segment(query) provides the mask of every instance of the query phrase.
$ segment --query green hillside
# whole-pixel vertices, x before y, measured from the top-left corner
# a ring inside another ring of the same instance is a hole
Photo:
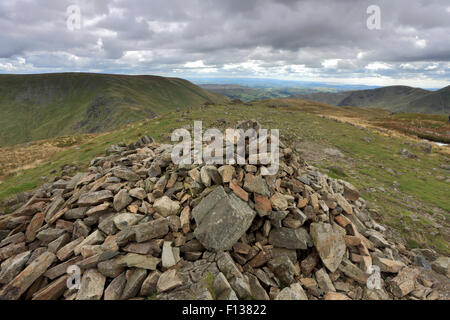
[[[415,100],[410,102],[408,106],[408,110],[415,112],[426,112],[431,109],[437,113],[450,114],[450,86],[441,89],[437,91],[428,93],[425,95]]]
[[[60,73],[58,74],[12,75],[0,75],[0,145],[10,145],[40,139],[68,134],[101,132],[114,129],[128,123],[172,111],[178,108],[197,106],[206,102],[219,103],[225,102],[227,98],[207,91],[183,79],[152,76],[133,76],[102,74],[76,73]]]
[[[382,108],[397,112],[414,112],[436,114],[446,114],[450,112],[450,86],[437,91],[431,91],[405,86],[387,86],[387,87],[365,90],[352,91],[333,93],[314,93],[306,95],[295,95],[297,97],[339,106],[375,107]]]
[[[339,102],[340,106],[355,106],[368,107],[366,106],[385,108],[392,110],[400,109],[411,101],[421,97],[429,92],[422,89],[405,86],[389,86],[380,88],[368,90],[355,91],[350,93],[349,95]]]

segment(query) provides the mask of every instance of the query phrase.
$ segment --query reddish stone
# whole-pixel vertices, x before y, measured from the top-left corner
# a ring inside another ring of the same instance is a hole
[[[304,275],[308,275],[311,274],[311,273],[317,265],[319,261],[319,257],[317,253],[315,252],[314,252],[310,254],[300,263],[302,272]]]
[[[298,200],[297,207],[299,208],[303,208],[307,205],[308,201],[308,199],[306,198],[301,198]]]
[[[272,208],[270,200],[268,197],[264,196],[254,193],[255,208],[258,213],[260,216],[264,216],[270,214]]]
[[[34,241],[36,237],[37,231],[42,225],[44,221],[44,214],[40,212],[40,213],[35,214],[34,216],[27,227],[25,234],[26,242],[30,242]]]
[[[68,221],[60,219],[56,221],[55,227],[58,229],[62,229],[68,231],[70,233],[72,233],[73,229],[73,222]]]
[[[250,252],[251,248],[251,246],[247,244],[245,244],[241,242],[237,242],[233,247],[234,252],[241,254],[246,255]]]
[[[229,185],[230,187],[236,195],[240,198],[245,201],[248,201],[248,193],[239,186],[235,180],[232,180]]]

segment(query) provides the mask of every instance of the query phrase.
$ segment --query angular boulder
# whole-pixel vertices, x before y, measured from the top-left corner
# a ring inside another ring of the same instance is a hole
[[[336,271],[341,262],[344,255],[346,251],[346,245],[343,236],[339,233],[334,230],[330,224],[318,223],[311,223],[310,228],[310,234],[321,259],[325,266],[332,272]]]
[[[217,187],[207,196],[192,210],[192,214],[196,222],[197,226],[194,232],[195,237],[201,242],[203,246],[213,251],[231,250],[232,247],[247,230],[250,226],[256,214],[256,212],[249,207],[247,203],[243,201],[233,194],[228,195],[222,186]]]
[[[155,201],[154,205],[153,206],[156,211],[160,214],[165,217],[167,217],[171,215],[176,215],[180,209],[180,205],[178,201],[174,201],[169,198],[170,197],[164,196],[163,197]]]
[[[293,229],[284,227],[282,227],[271,230],[269,236],[269,243],[277,247],[291,249],[301,249],[306,250],[307,248],[312,246],[311,238],[306,229],[302,228]]]

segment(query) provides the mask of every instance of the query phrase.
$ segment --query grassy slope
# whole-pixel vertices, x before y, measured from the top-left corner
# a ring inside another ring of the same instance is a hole
[[[356,106],[365,107],[369,106],[374,107],[385,108],[394,111],[400,111],[412,101],[421,97],[422,97],[430,92],[422,89],[403,86],[389,86],[387,87],[368,90],[354,91],[350,93],[350,95],[343,99],[338,105],[343,106]]]
[[[450,212],[449,183],[442,180],[441,176],[448,176],[448,172],[439,166],[448,160],[443,153],[434,151],[427,155],[417,144],[403,138],[383,135],[374,130],[362,130],[356,126],[315,115],[325,108],[325,114],[359,115],[363,118],[371,116],[383,116],[387,111],[373,109],[341,108],[317,104],[306,101],[284,101],[282,106],[274,106],[274,101],[262,101],[251,106],[231,105],[210,106],[206,111],[195,108],[183,118],[180,112],[170,112],[158,118],[131,124],[119,130],[98,136],[88,142],[78,145],[79,149],[71,148],[53,156],[46,162],[34,168],[25,170],[6,179],[0,186],[0,200],[18,192],[31,189],[42,184],[41,176],[53,177],[50,171],[65,164],[79,164],[86,167],[90,159],[103,154],[106,147],[111,144],[121,142],[134,142],[140,135],[150,134],[158,141],[169,141],[171,130],[193,124],[193,120],[203,120],[205,126],[221,127],[222,119],[226,120],[230,126],[243,119],[257,119],[268,128],[279,128],[282,136],[292,142],[309,141],[328,147],[337,147],[348,157],[344,160],[330,158],[313,164],[320,167],[332,176],[348,180],[360,189],[363,197],[369,200],[377,206],[381,221],[396,228],[407,241],[410,247],[428,245],[445,254],[450,254],[446,231]],[[404,147],[418,155],[418,159],[407,159],[398,154]],[[443,225],[444,229],[436,229],[436,223]],[[398,188],[393,187],[394,181],[398,182]],[[337,166],[342,167],[339,171],[333,170]],[[369,144],[363,138],[372,139]],[[396,174],[390,173],[387,168],[392,169]]]
[[[437,91],[429,93],[426,95],[410,102],[407,107],[407,110],[410,110],[412,112],[427,112],[431,108],[438,113],[449,115],[450,113],[450,86],[441,89]]]
[[[207,91],[183,79],[152,76],[131,76],[81,73],[64,73],[60,74],[15,75],[0,75],[0,145],[7,145],[57,136],[77,133],[96,132],[111,130],[128,123],[168,112],[178,107],[191,106],[197,106],[206,102],[223,103],[227,99],[218,95]]]
[[[297,95],[296,97],[327,103],[338,106],[350,106],[383,108],[391,111],[400,112],[415,112],[435,114],[446,114],[450,113],[450,86],[434,92],[429,91],[418,88],[414,88],[406,86],[389,86],[385,87],[367,90],[363,90],[332,93],[314,93],[306,95]]]

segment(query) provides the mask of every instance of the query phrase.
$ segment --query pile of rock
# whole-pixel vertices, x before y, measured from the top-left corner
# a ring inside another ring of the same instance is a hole
[[[151,138],[145,137],[136,144],[109,147],[106,156],[93,159],[87,172],[61,177],[35,191],[27,202],[13,213],[0,217],[0,299],[51,299],[84,300],[145,299],[301,299],[433,299],[444,298],[425,274],[431,264],[447,282],[449,274],[448,257],[439,257],[431,250],[407,251],[403,245],[389,242],[384,234],[385,228],[371,219],[366,209],[366,203],[351,184],[328,177],[303,161],[289,148],[282,146],[279,172],[274,176],[260,176],[261,165],[202,165],[177,166],[171,162],[172,145],[154,143]],[[68,271],[76,265],[81,271],[80,287],[68,289],[67,282],[72,279]],[[381,278],[375,270],[374,264],[381,270]]]

